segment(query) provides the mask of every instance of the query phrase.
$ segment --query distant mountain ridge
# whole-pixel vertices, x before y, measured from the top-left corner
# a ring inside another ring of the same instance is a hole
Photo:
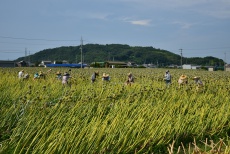
[[[115,61],[134,62],[138,64],[156,64],[160,66],[167,66],[172,64],[177,65],[181,65],[181,56],[173,53],[169,51],[161,49],[157,49],[153,47],[132,46],[120,44],[108,44],[104,45],[98,44],[87,44],[82,46],[82,52],[83,62],[89,64],[93,62],[111,61]],[[32,55],[25,57],[19,57],[16,61],[26,60],[26,61],[30,60],[30,62],[34,63],[38,63],[44,60],[56,61],[60,61],[65,60],[71,63],[77,63],[81,62],[81,46],[68,46],[66,47],[59,47],[51,49],[46,49],[38,52]],[[203,58],[199,57],[195,57],[191,58],[182,57],[182,63],[201,65],[208,66],[206,65],[217,66],[224,66],[224,60],[209,56],[208,56]]]

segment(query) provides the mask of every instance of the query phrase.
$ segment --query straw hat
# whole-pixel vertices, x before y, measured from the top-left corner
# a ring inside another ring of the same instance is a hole
[[[110,74],[103,73],[103,77],[108,77],[109,75]]]
[[[59,71],[55,73],[58,75],[61,74]]]
[[[193,80],[200,79],[200,77],[196,76],[192,78],[195,79]]]
[[[93,72],[97,75],[99,75],[99,71],[95,71]]]
[[[180,79],[183,80],[187,79],[187,76],[186,75],[182,75],[181,74]]]

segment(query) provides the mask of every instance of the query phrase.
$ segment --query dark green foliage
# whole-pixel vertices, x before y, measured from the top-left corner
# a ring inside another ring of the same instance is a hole
[[[181,56],[165,50],[161,49],[157,49],[153,47],[145,47],[133,46],[118,44],[108,44],[104,45],[96,44],[87,44],[83,46],[82,50],[83,54],[83,61],[89,64],[93,62],[115,61],[134,62],[140,64],[146,63],[147,64],[151,63],[159,66],[159,67],[163,66],[168,66],[172,64],[177,65],[181,65]],[[50,49],[46,49],[38,52],[30,56],[31,63],[33,63],[44,60],[59,61],[66,60],[71,63],[76,63],[81,62],[81,51],[80,46],[71,46],[67,47],[61,47]],[[189,58],[183,57],[183,63],[200,65],[207,66],[207,65],[212,66],[223,66],[224,63],[223,60],[213,57],[204,57],[206,58],[197,57]],[[15,60],[17,61],[24,60],[24,56]]]

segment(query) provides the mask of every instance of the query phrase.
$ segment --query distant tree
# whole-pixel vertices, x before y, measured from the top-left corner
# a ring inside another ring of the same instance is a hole
[[[172,53],[172,52],[160,49],[157,49],[152,47],[148,47],[132,46],[120,44],[108,44],[104,45],[98,44],[85,44],[82,51],[83,55],[84,62],[89,64],[93,62],[103,62],[109,60],[107,59],[118,61],[122,61],[126,62],[130,61],[134,62],[138,64],[149,63],[158,63],[159,66],[167,66],[173,64],[180,65],[180,59],[181,59],[180,55]],[[59,47],[51,49],[46,49],[38,52],[30,56],[31,62],[34,63],[37,61],[50,60],[52,61],[57,60],[59,61],[66,60],[70,62],[75,62],[77,56],[79,61],[79,57],[81,57],[81,53],[80,46],[70,46],[66,47]],[[213,57],[209,56],[204,58],[198,57],[186,58],[188,57],[183,57],[183,63],[199,65],[215,65],[219,66],[224,64],[223,60]],[[19,61],[25,58],[21,57],[16,60]]]

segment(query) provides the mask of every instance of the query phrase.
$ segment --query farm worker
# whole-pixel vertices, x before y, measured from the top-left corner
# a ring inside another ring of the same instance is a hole
[[[57,71],[59,72],[56,72],[56,78],[59,80],[63,79],[62,78],[62,76],[61,72]]]
[[[39,71],[39,78],[41,78],[45,79],[45,74],[41,71]]]
[[[23,78],[24,72],[24,70],[20,70],[22,71],[19,71],[18,75],[19,79]]]
[[[25,73],[24,77],[23,75],[23,80],[25,80],[29,78],[29,74],[27,73]]]
[[[203,84],[201,80],[200,81],[200,77],[196,76],[194,77],[193,78],[194,82],[195,80],[195,84],[202,86],[203,86]]]
[[[34,75],[34,79],[33,77],[34,80],[39,78],[39,74],[36,72]]]
[[[50,69],[46,72],[49,73],[53,70],[51,69]]]
[[[196,88],[197,92],[198,91],[202,90],[203,86],[203,84],[201,80],[200,81],[200,77],[196,76],[192,79],[194,80],[196,85],[197,85]]]
[[[179,78],[178,83],[180,88],[181,85],[185,85],[188,84],[188,79],[186,75],[181,75]]]
[[[169,72],[169,71],[168,69],[165,73],[165,75],[164,79],[167,87],[169,87],[169,86],[171,83],[171,76]]]
[[[94,71],[91,77],[91,81],[93,84],[96,80],[96,77],[99,76],[99,72],[97,71],[98,72]]]
[[[126,82],[126,85],[132,85],[130,84],[134,83],[134,78],[131,72],[129,73],[128,74],[128,78]]]
[[[110,77],[109,74],[103,73],[102,80],[103,81],[110,81]]]
[[[69,84],[68,80],[70,79],[68,78],[71,78],[70,74],[66,72],[65,72],[62,77],[62,84],[64,85],[68,85]]]

